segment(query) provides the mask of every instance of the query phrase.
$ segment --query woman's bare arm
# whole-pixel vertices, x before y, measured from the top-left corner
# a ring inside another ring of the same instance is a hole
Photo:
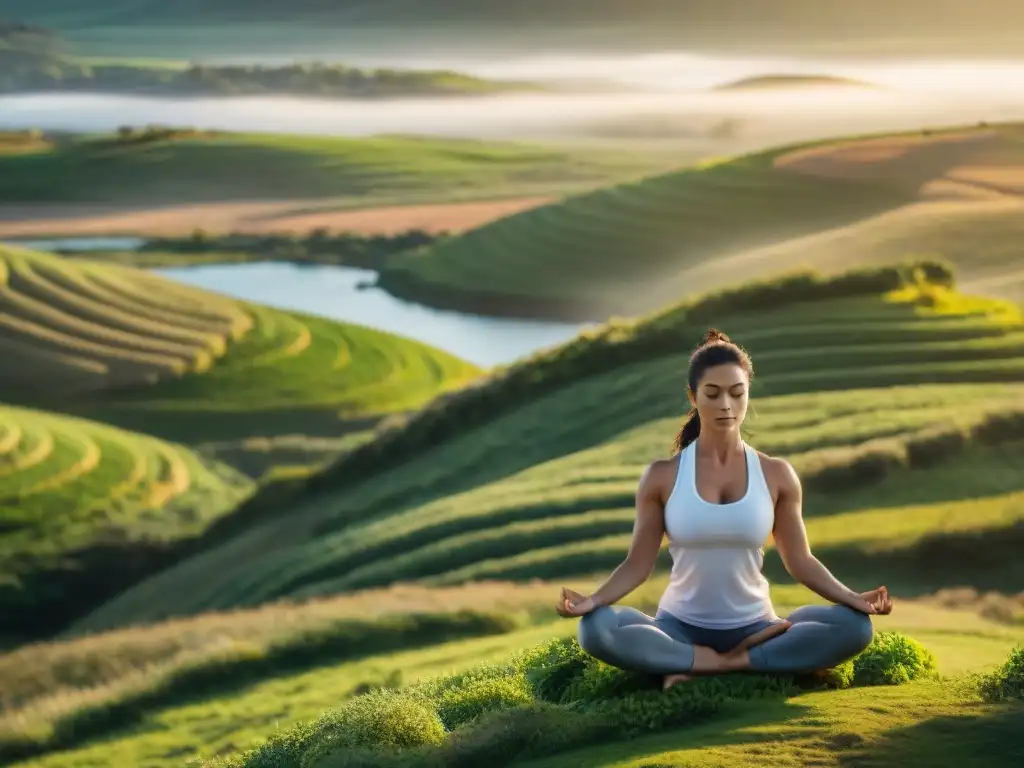
[[[666,477],[672,474],[675,462],[662,460],[654,462],[646,468],[640,479],[636,495],[636,516],[630,548],[624,560],[609,577],[590,597],[596,605],[610,605],[620,600],[638,587],[648,579],[653,571],[665,532],[664,525],[664,493]]]
[[[789,463],[780,459],[772,459],[771,473],[778,489],[775,514],[774,541],[785,568],[793,578],[827,600],[870,613],[875,613],[876,609],[863,595],[855,592],[840,582],[811,552],[802,515],[802,488],[798,475]]]

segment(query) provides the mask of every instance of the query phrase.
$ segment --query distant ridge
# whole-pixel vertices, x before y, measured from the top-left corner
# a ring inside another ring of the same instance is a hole
[[[710,90],[721,91],[761,90],[792,88],[827,87],[846,87],[868,89],[876,89],[880,87],[876,84],[858,79],[830,75],[808,74],[767,74],[743,78],[715,86]]]

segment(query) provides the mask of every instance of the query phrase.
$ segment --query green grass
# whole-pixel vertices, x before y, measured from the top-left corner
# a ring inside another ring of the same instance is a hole
[[[391,136],[359,138],[181,131],[156,134],[148,140],[121,140],[115,135],[80,136],[36,146],[32,152],[17,144],[7,153],[0,148],[0,202],[46,202],[128,204],[178,202],[186,198],[190,203],[248,199],[331,198],[351,204],[371,205],[400,202],[560,193],[598,186],[686,161],[665,153],[555,147],[524,143]]]
[[[576,622],[557,620],[497,635],[445,642],[354,659],[320,660],[316,669],[282,668],[242,687],[196,687],[191,697],[176,702],[171,698],[132,707],[124,728],[104,736],[84,734],[85,743],[16,765],[25,766],[78,768],[109,763],[169,767],[189,758],[237,755],[274,734],[314,720],[368,688],[390,685],[411,686],[486,664],[497,663],[526,648],[575,633]],[[952,675],[989,671],[1005,659],[1012,646],[1024,640],[1024,629],[995,623],[968,612],[903,601],[893,616],[875,623],[880,630],[895,630],[911,635],[935,653],[941,674]],[[238,626],[229,629],[230,616],[195,620],[193,632],[181,632],[189,625],[175,624],[74,640],[63,651],[65,658],[46,647],[24,649],[9,659],[46,686],[62,668],[72,669],[71,658],[100,657],[95,669],[128,671],[148,653],[170,642],[177,648],[224,631],[240,636],[248,626],[254,638],[269,630],[275,611],[268,609],[242,616]],[[462,606],[483,606],[506,601],[518,611],[528,606],[550,610],[550,594],[557,593],[557,583],[532,586],[467,586],[461,595],[436,594],[436,599],[411,589],[404,610],[454,610]],[[393,600],[369,594],[327,602],[320,608],[290,610],[292,627],[300,631],[312,621],[328,627],[333,604],[351,603],[342,615],[365,613],[367,603],[372,617],[386,604],[389,610],[402,610]],[[28,715],[50,714],[95,701],[91,691],[76,692],[68,680],[52,702],[38,701],[39,708]],[[775,587],[772,598],[781,609],[817,600],[802,588]],[[659,576],[625,601],[649,609],[665,581]],[[143,682],[160,685],[157,663]],[[110,688],[100,687],[95,696],[109,695]],[[274,631],[284,634],[290,630],[280,623]]]
[[[150,713],[197,702],[209,695],[245,697],[246,690],[271,678],[299,677],[310,671],[351,661],[472,637],[495,636],[514,631],[537,621],[538,604],[545,604],[549,586],[519,589],[496,585],[489,590],[478,586],[448,590],[402,588],[371,592],[296,605],[269,605],[255,611],[205,615],[197,618],[60,641],[32,644],[0,655],[0,678],[4,693],[0,700],[0,763],[73,747],[110,733],[117,733]],[[490,597],[501,599],[502,609],[481,609],[480,600]],[[550,622],[550,611],[544,611],[544,619]]]
[[[226,465],[203,458],[183,446],[95,422],[9,406],[0,406],[0,614],[0,637],[56,630],[157,566],[161,544],[200,533],[212,521],[229,512],[254,491],[254,482]]]
[[[451,401],[431,419],[431,432],[418,434],[413,424],[364,444],[366,462],[345,458],[311,483],[309,494],[291,499],[288,520],[267,519],[118,597],[79,626],[102,630],[126,622],[383,585],[398,579],[455,584],[480,578],[566,578],[602,570],[620,560],[632,525],[634,484],[644,465],[667,452],[683,409],[687,326],[697,338],[703,327],[683,323],[675,349],[658,347],[644,357],[591,373],[571,359],[572,344],[565,347],[567,382],[504,406],[501,380],[474,390],[492,407],[470,420]],[[1020,432],[1013,418],[991,430],[966,426],[938,456],[941,470],[927,465],[929,441],[945,442],[920,431],[927,427],[981,418],[987,413],[1019,414],[1024,376],[1024,326],[1018,309],[1000,302],[966,300],[942,287],[837,299],[827,307],[811,301],[745,315],[722,309],[713,320],[749,348],[758,369],[750,427],[755,445],[788,456],[808,477],[811,528],[838,524],[849,539],[830,556],[859,566],[864,559],[881,567],[886,557],[872,552],[886,533],[859,539],[848,527],[895,504],[906,507],[965,499],[964,511],[934,513],[960,516],[958,526],[995,539],[1015,525],[1019,490],[1020,451],[1004,451],[996,444]],[[865,458],[859,444],[874,438],[901,436],[919,445],[910,466],[895,447],[895,458]],[[635,329],[611,359],[630,361],[630,345],[646,345],[644,331]],[[917,591],[924,585],[905,569],[893,574],[889,585]],[[899,539],[896,554],[916,562],[919,544]],[[1003,578],[978,566],[979,589]],[[813,483],[814,474],[838,473],[839,482]],[[397,454],[374,450],[374,443],[382,440]],[[852,502],[839,495],[853,486]]]
[[[9,401],[35,405],[87,417],[193,445],[213,443],[212,451],[245,450],[244,440],[305,434],[346,441],[386,414],[417,407],[435,395],[478,374],[477,368],[441,351],[404,338],[358,326],[238,302],[133,269],[60,258],[13,247],[0,249],[0,343],[11,363],[0,377],[0,393]]]
[[[852,709],[867,709],[880,700],[903,699],[918,705],[928,702],[933,691],[946,690],[937,700],[943,704],[986,704],[974,678],[936,680],[936,656],[916,639],[887,630],[877,631],[872,647],[834,673],[831,685],[845,690],[806,694],[806,684],[786,677],[740,676],[694,681],[663,695],[646,676],[624,674],[579,654],[578,645],[560,643],[532,648],[520,657],[394,691],[376,692],[356,699],[315,721],[280,735],[227,764],[281,768],[303,765],[346,766],[515,765],[518,758],[546,756],[547,764],[554,764],[552,754],[571,762],[573,747],[588,748],[580,764],[594,764],[606,758],[606,750],[622,752],[637,746],[636,735],[674,729],[676,740],[690,741],[678,728],[690,729],[737,714],[771,716],[784,704],[799,712],[808,698]],[[851,758],[862,741],[832,740],[832,748]],[[819,739],[830,740],[830,719],[822,718],[812,725]],[[1003,669],[987,673],[1003,680],[1015,672],[1012,658]],[[1024,710],[1018,701],[999,710],[1016,717]],[[1024,745],[1019,735],[1004,746],[1014,753]]]
[[[918,162],[894,163],[892,173],[848,179],[818,177],[775,166],[777,159],[799,147],[778,147],[579,194],[491,222],[446,241],[392,258],[381,276],[381,285],[401,296],[452,308],[494,306],[493,312],[594,317],[652,311],[679,297],[733,285],[738,274],[753,280],[788,268],[809,267],[836,273],[860,265],[887,263],[913,252],[945,257],[954,263],[964,280],[987,276],[995,286],[1002,275],[1017,287],[1012,298],[1024,298],[1019,267],[1007,243],[1020,226],[1019,198],[985,205],[906,207],[918,198],[922,184],[967,161],[952,152]],[[1015,164],[1022,157],[1019,126],[1002,126],[1007,142],[981,163]],[[825,241],[807,240],[817,234]]]

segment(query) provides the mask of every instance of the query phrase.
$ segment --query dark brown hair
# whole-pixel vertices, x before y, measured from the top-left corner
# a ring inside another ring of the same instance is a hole
[[[689,392],[695,397],[700,382],[708,369],[725,364],[736,364],[745,370],[749,378],[753,379],[753,366],[748,354],[725,334],[711,327],[705,335],[701,342],[690,357],[687,380]],[[697,439],[702,428],[697,408],[692,407],[676,438],[674,448],[677,454]]]

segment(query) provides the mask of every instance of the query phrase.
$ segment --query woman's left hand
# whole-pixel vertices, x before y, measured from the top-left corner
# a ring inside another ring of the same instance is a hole
[[[873,590],[857,595],[855,600],[851,602],[850,606],[865,613],[873,615],[889,615],[892,611],[893,603],[885,586],[881,586]]]
[[[556,612],[561,616],[567,618],[581,617],[594,610],[597,606],[593,599],[567,588],[562,588],[561,592],[560,599],[556,606]]]

